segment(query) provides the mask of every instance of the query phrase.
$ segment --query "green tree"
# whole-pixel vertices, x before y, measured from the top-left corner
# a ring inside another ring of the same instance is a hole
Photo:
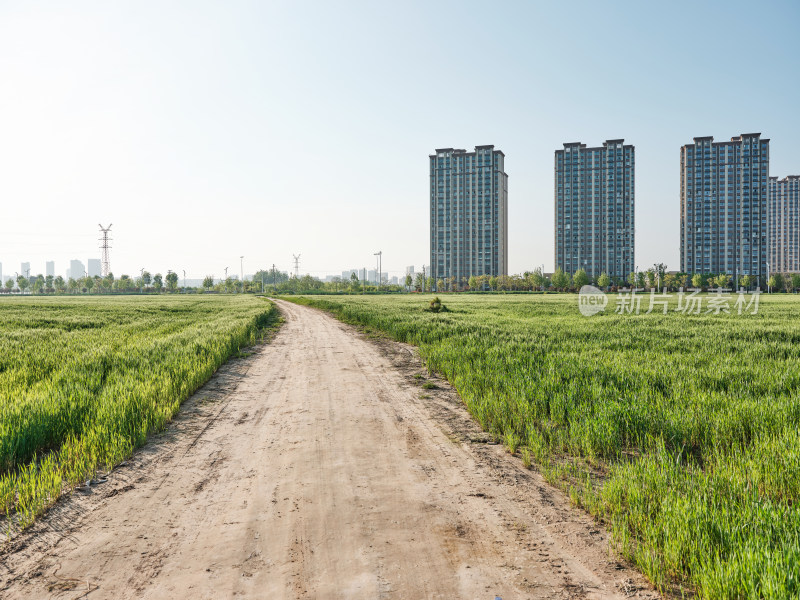
[[[774,280],[774,284],[770,284],[774,291],[781,291],[784,287],[784,279],[783,275],[779,273],[776,273],[769,279]]]
[[[663,283],[664,287],[671,291],[676,287],[677,278],[675,274],[664,274]]]
[[[488,282],[489,286],[492,291],[496,291],[498,286],[498,278],[495,276],[490,276]]]
[[[652,269],[648,269],[646,272],[646,278],[645,285],[649,288],[654,288],[656,285],[656,272]]]
[[[630,287],[635,287],[637,278],[635,272],[631,272],[628,276],[627,281]]]
[[[667,269],[667,265],[664,263],[654,263],[652,270],[655,274],[656,278],[655,284],[659,286],[665,285],[665,280]]]
[[[72,277],[70,277],[68,281],[67,286],[68,290],[73,293],[78,289],[78,282]]]
[[[437,279],[436,284],[437,291],[443,291],[444,286],[445,288],[445,284],[444,279],[441,278]]]
[[[152,280],[153,286],[156,292],[160,292],[163,285],[162,275],[160,273],[156,273],[153,277]]]
[[[58,291],[64,291],[65,287],[65,282],[63,277],[59,275],[54,280],[53,285],[57,292]]]
[[[48,290],[53,289],[54,276],[52,275],[47,275],[45,279],[45,283],[46,287]]]
[[[5,283],[5,288],[7,293],[10,293],[14,286],[14,282],[12,278],[8,278]]]
[[[794,273],[792,274],[791,275],[792,287],[795,291],[796,290],[800,287],[800,273]]]
[[[166,283],[169,290],[174,292],[176,290],[178,282],[178,274],[169,270],[165,278]]]
[[[646,286],[646,274],[643,272],[639,272],[637,275],[637,287],[641,288],[645,288]]]
[[[750,275],[744,275],[740,277],[739,283],[741,288],[748,289],[752,284],[752,279]]]
[[[405,278],[405,285],[407,290],[409,290],[413,284],[413,279],[411,275],[407,274]]]
[[[569,285],[569,276],[559,267],[554,273],[552,277],[552,283],[555,288],[559,290],[565,290]]]
[[[17,285],[22,292],[24,293],[25,289],[29,286],[29,282],[27,278],[22,275],[18,275],[17,280]]]
[[[724,273],[720,273],[720,274],[713,278],[714,285],[718,288],[723,288],[727,287],[730,281],[730,276]]]
[[[471,291],[472,290],[476,290],[478,286],[478,280],[476,276],[475,275],[471,275],[468,280],[468,285]]]
[[[82,283],[82,287],[86,289],[89,292],[91,292],[93,287],[95,283],[94,279],[91,277],[85,277]]]
[[[214,283],[214,277],[213,275],[209,275],[204,278],[202,285],[205,290],[208,291],[213,287]]]
[[[701,274],[697,273],[696,273],[692,276],[691,280],[692,286],[695,288],[702,288],[703,284],[703,278]]]
[[[422,291],[424,290],[425,280],[423,273],[417,273],[415,279],[415,286],[417,291]]]
[[[579,289],[585,285],[588,285],[589,281],[589,278],[584,269],[578,269],[573,276],[573,282],[575,287]]]
[[[610,277],[604,272],[598,277],[597,283],[600,288],[605,289],[609,287],[611,283]]]
[[[141,273],[141,278],[145,287],[149,286],[151,284],[152,280],[151,274],[147,271],[146,270]]]
[[[530,284],[534,289],[543,287],[544,280],[544,276],[542,272],[541,268],[537,268],[530,274],[529,278]]]

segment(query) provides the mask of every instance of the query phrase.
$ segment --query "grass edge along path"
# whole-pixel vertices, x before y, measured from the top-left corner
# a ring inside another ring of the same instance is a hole
[[[0,520],[7,537],[29,526],[61,497],[95,476],[99,470],[109,471],[146,442],[149,435],[163,430],[178,411],[182,403],[210,379],[217,369],[246,348],[266,338],[283,322],[275,305],[267,299],[248,299],[257,302],[247,316],[232,320],[212,329],[205,320],[182,328],[171,325],[168,317],[163,318],[168,332],[161,336],[156,334],[133,348],[124,345],[98,349],[110,355],[101,377],[105,380],[118,364],[116,360],[128,367],[135,363],[139,370],[118,374],[121,381],[104,399],[98,393],[92,393],[91,418],[77,435],[69,433],[55,449],[42,448],[30,459],[0,474],[0,510],[6,517]],[[223,305],[218,312],[224,314]]]
[[[430,296],[369,298],[287,296],[285,300],[326,310],[342,321],[380,332],[398,341],[416,345],[429,370],[438,372],[454,386],[476,421],[528,464],[533,460],[548,481],[567,492],[572,500],[608,526],[616,550],[635,564],[662,593],[713,598],[800,598],[800,408],[797,380],[800,328],[794,324],[800,304],[797,298],[777,299],[749,321],[728,317],[661,315],[580,317],[573,296],[546,298],[443,298],[451,312],[436,315],[425,310]],[[621,355],[610,364],[602,363],[610,348]],[[680,365],[694,351],[696,363]],[[516,302],[521,314],[503,308]]]

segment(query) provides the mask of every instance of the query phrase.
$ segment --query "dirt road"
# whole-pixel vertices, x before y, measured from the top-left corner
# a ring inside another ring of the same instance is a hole
[[[319,311],[279,302],[287,322],[270,344],[258,347],[251,356],[230,361],[183,409],[172,425],[102,483],[61,502],[31,530],[7,544],[0,558],[0,598],[21,598],[424,598],[471,599],[656,597],[641,576],[609,556],[605,532],[535,474],[482,435],[446,383],[434,379],[438,389],[424,391],[413,374],[424,372],[411,348],[389,342],[375,343]]]

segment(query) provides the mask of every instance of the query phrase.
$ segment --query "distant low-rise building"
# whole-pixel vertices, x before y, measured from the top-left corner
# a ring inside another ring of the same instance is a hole
[[[90,258],[87,262],[87,266],[88,276],[91,277],[101,276],[102,272],[101,263],[101,259],[94,259]]]
[[[84,265],[80,260],[74,260],[74,259],[70,261],[70,266],[68,272],[68,277],[77,280],[85,276],[86,272]]]

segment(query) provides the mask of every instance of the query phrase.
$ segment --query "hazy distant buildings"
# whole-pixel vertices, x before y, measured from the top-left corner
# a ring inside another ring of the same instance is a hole
[[[450,148],[437,149],[435,154],[429,156],[430,178],[430,249],[431,269],[425,276],[446,280],[452,276],[460,287],[471,275],[506,275],[508,271],[508,177],[504,170],[504,153],[490,145],[476,146],[474,152]]]
[[[87,271],[89,277],[101,276],[102,271],[101,268],[101,259],[94,259],[90,258],[87,262]]]
[[[46,270],[45,275],[48,276],[54,276],[55,272],[54,261],[46,261]]]
[[[70,278],[77,280],[85,276],[86,272],[83,263],[79,260],[71,260],[70,265],[67,276]]]
[[[555,266],[570,274],[582,269],[593,279],[603,273],[622,282],[635,268],[635,253],[634,211],[635,201],[635,150],[633,145],[625,145],[623,139],[606,140],[602,147],[587,148],[586,143],[565,143],[563,150],[555,150]]]
[[[793,175],[780,180],[776,177],[769,177],[768,196],[769,267],[771,272],[800,272],[800,175]]]
[[[21,264],[20,271],[20,275],[21,275],[27,278],[30,277],[30,262],[22,262]]]
[[[694,137],[694,143],[682,147],[680,156],[681,208],[681,271],[691,274],[729,274],[738,285],[741,276],[748,275],[755,277],[755,284],[764,287],[766,283],[769,232],[767,219],[769,159],[769,139],[761,139],[759,132],[733,137],[730,142],[713,142],[713,137]]]

